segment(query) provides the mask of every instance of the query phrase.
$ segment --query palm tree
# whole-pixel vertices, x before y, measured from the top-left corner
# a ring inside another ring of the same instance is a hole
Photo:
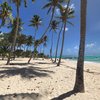
[[[75,93],[76,92],[84,92],[85,91],[84,86],[84,72],[83,74],[84,70],[83,72],[84,68],[84,59],[85,45],[86,30],[86,16],[87,4],[87,0],[81,0],[81,25],[80,30],[81,28],[80,33],[80,42],[79,51],[79,55],[77,65],[76,76],[76,80],[74,88]]]
[[[7,54],[9,53],[9,48],[11,44],[10,45],[9,38],[9,34],[7,33],[2,33],[4,34],[0,34],[0,55],[2,56],[2,60],[4,60],[4,57],[8,55]]]
[[[0,4],[0,19],[1,21],[0,28],[6,24],[6,21],[10,22],[8,21],[12,22],[13,18],[12,17],[12,9],[8,4],[7,2],[2,3],[4,4]],[[2,52],[9,51],[8,49],[9,49],[8,43],[9,44],[6,40],[7,39],[3,40],[7,42],[6,44],[7,44],[5,47],[5,42],[2,42],[3,45],[4,43],[3,48],[2,50],[4,51]]]
[[[62,23],[61,28],[58,35],[57,43],[56,48],[55,59],[54,63],[56,63],[56,61],[58,50],[59,42],[61,33],[63,28],[63,24]]]
[[[30,36],[27,36],[26,42],[27,50],[28,52],[28,47],[31,47],[33,44],[33,38],[30,34]]]
[[[4,4],[0,4],[0,18],[1,22],[0,27],[4,26],[6,24],[6,20],[9,21],[11,21],[12,23],[13,17],[12,19],[12,15],[11,11],[12,13],[12,8],[9,6],[7,2],[2,3]]]
[[[34,15],[31,21],[29,22],[32,23],[28,26],[33,26],[31,27],[35,28],[34,38],[34,42],[35,40],[37,31],[42,22],[42,20],[39,15]]]
[[[14,50],[16,42],[17,35],[18,31],[19,19],[19,13],[20,1],[18,0],[14,1],[16,0],[10,0],[13,1],[15,3],[16,7],[17,14],[16,21],[17,19],[16,23],[17,21],[16,25],[14,37],[13,42],[11,48],[11,52],[10,53],[6,64],[8,65],[10,62],[11,54]]]
[[[20,3],[21,5],[22,0],[10,0],[10,2],[13,2],[16,6],[17,17],[16,18],[17,22],[16,20],[17,24],[16,22],[16,27],[13,41],[11,48],[11,51],[8,58],[7,65],[11,62],[10,61],[11,55],[14,50],[16,44],[17,32],[18,34],[19,21],[20,11],[19,13],[20,7]],[[27,7],[26,2],[28,0],[24,0],[25,7]],[[33,1],[35,0],[31,0]]]
[[[13,21],[14,22],[7,27],[8,28],[12,29],[11,30],[11,32],[9,33],[11,33],[14,39],[14,30],[16,29],[17,19],[18,18],[14,18]],[[24,23],[23,23],[21,18],[19,18],[18,33],[17,35],[19,35],[23,28]]]
[[[57,33],[56,31],[58,28],[58,24],[60,23],[55,20],[54,19],[51,23],[50,28],[51,26],[50,32],[52,29],[53,33],[52,31],[51,43],[50,54],[51,61],[52,60],[53,62],[52,55],[53,43],[53,37],[54,33],[53,32]]]
[[[40,46],[42,44],[46,46],[47,38],[47,36],[45,36],[41,39],[39,39],[34,42],[34,46],[36,47]],[[36,49],[33,51],[37,51],[37,48]]]
[[[47,47],[47,43],[45,42],[47,42],[46,40],[43,44],[43,53],[45,56],[45,48]],[[42,58],[44,59],[44,55]]]
[[[34,15],[31,21],[30,20],[31,24],[28,26],[31,26],[35,28],[34,38],[34,42],[35,44],[36,34],[38,29],[42,22],[42,20],[39,15]],[[29,64],[31,60],[34,55],[34,53],[35,52],[32,52],[32,53],[28,61]],[[36,49],[38,47],[34,45],[34,50],[33,51]]]
[[[62,55],[64,46],[65,35],[67,22],[71,24],[68,20],[69,18],[73,18],[73,14],[74,12],[73,8],[71,8],[69,7],[70,1],[71,0],[68,0],[67,7],[60,6],[60,9],[61,17],[58,17],[62,19],[63,24],[63,28],[62,41],[61,50],[59,60],[57,64],[57,66],[59,66],[61,62]]]
[[[16,43],[18,47],[22,47],[21,46],[23,47],[23,45],[26,45],[27,41],[27,36],[26,35],[21,33],[17,38]]]
[[[49,24],[41,38],[43,38],[49,29],[51,23],[53,19],[56,7],[59,7],[61,3],[63,3],[67,1],[65,0],[49,0],[49,1],[43,8],[43,9],[48,8],[48,10],[47,15],[51,10],[52,12],[51,18]]]

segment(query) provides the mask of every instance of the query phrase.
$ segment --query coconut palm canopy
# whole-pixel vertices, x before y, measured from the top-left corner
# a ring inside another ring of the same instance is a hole
[[[13,20],[12,19],[12,10],[11,6],[8,6],[10,5],[6,2],[2,3],[4,4],[0,4],[0,18],[2,22],[1,22],[0,26],[4,26],[2,25],[6,24],[7,19],[9,21]]]
[[[38,0],[36,0],[33,4],[31,0],[27,0],[27,8],[24,8],[24,2],[21,2],[20,11],[20,16],[22,20],[25,24],[23,26],[23,30],[22,32],[28,35],[34,35],[34,28],[29,26],[30,25],[30,21],[34,15],[39,15],[42,20],[42,25],[40,26],[36,36],[38,40],[41,37],[48,24],[49,23],[52,10],[51,9],[47,16],[47,14],[49,7],[46,7],[44,10],[43,7],[51,1],[47,0],[42,0],[44,1]],[[92,55],[93,54],[95,55],[100,54],[99,45],[100,41],[99,37],[100,37],[98,33],[100,33],[100,31],[99,26],[98,28],[100,21],[99,23],[99,18],[100,14],[96,12],[99,12],[99,5],[100,1],[99,0],[95,0],[98,2],[94,3],[92,2],[94,1],[88,0],[88,12],[87,19],[88,23],[87,28],[88,28],[87,33],[88,33],[87,37],[88,39],[86,43],[86,54]],[[75,26],[73,26],[69,24],[66,26],[68,29],[68,31],[66,31],[65,37],[68,37],[68,39],[65,39],[66,44],[67,43],[69,42],[70,44],[65,45],[63,55],[67,55],[66,52],[68,52],[68,55],[77,55],[78,51],[79,42],[80,24],[80,17],[79,19],[80,13],[79,15],[80,7],[80,0],[76,1],[77,0],[71,0],[71,4],[70,5],[75,11],[74,18],[68,20]],[[51,42],[49,38],[48,41],[46,49],[46,54],[49,54],[49,52]],[[13,11],[13,17],[16,17],[16,12],[15,5],[13,4],[11,4]],[[7,27],[2,27],[2,29],[0,29],[0,31],[5,32],[10,32],[11,29],[5,28]],[[55,14],[54,18],[58,17],[60,13],[60,11],[56,7]],[[57,34],[54,34],[54,38],[56,41],[56,38]],[[49,34],[49,30],[47,33],[50,38],[51,36],[51,34]],[[94,47],[94,45],[96,49],[94,50],[90,48]],[[0,3],[4,2],[2,1],[4,0],[0,0]],[[95,34],[95,36],[91,36],[91,34]],[[54,45],[55,48],[56,44],[56,42]],[[67,6],[63,4],[65,7]],[[60,51],[57,52],[60,53]],[[1,23],[1,18],[0,21]],[[58,29],[57,32],[59,31]],[[91,12],[92,11],[94,12]],[[91,17],[92,16],[94,17]],[[93,39],[90,39],[91,38]],[[61,42],[61,39],[60,40]],[[72,52],[73,51],[75,52]]]

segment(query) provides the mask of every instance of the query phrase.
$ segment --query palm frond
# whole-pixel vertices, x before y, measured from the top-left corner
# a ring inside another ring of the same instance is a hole
[[[73,26],[75,25],[69,21],[66,22]]]
[[[50,7],[52,4],[51,2],[43,6],[43,9]]]

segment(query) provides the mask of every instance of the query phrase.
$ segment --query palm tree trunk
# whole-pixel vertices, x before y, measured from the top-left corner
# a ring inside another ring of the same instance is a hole
[[[51,23],[53,19],[55,10],[55,6],[52,11],[52,15],[48,26],[45,31],[41,38],[42,39],[48,31]]]
[[[44,60],[44,50],[45,46],[43,44],[43,53],[42,60]]]
[[[58,50],[59,42],[60,38],[60,34],[61,34],[63,27],[63,23],[60,30],[60,31],[58,35],[57,43],[56,48],[55,61],[53,62],[57,62],[56,61]]]
[[[30,59],[29,57],[28,64],[29,64],[33,56],[31,53]]]
[[[60,55],[59,60],[57,66],[59,66],[60,65],[62,56],[64,44],[65,37],[65,33],[66,25],[66,21],[65,21],[63,33],[62,39],[62,43]]]
[[[52,57],[52,53],[53,43],[53,32],[52,35],[51,40],[52,44],[51,42],[50,54],[51,61],[53,61]]]
[[[85,45],[86,30],[86,16],[87,4],[87,0],[81,0],[81,24],[80,39],[79,54],[77,65],[76,76],[76,80],[74,88],[75,93],[76,92],[84,92],[85,91],[84,86],[84,59]]]
[[[60,56],[57,66],[60,66],[62,56],[64,44],[65,36],[65,31],[67,22],[68,12],[67,14],[70,2],[70,0],[69,0],[67,6],[65,13],[65,16],[66,18],[64,22],[64,27],[62,39],[62,45],[61,49]]]
[[[14,47],[15,49],[17,35],[18,31],[19,23],[19,3],[17,6],[17,20],[16,24],[17,22],[16,27],[15,34],[13,42],[11,47],[11,51],[10,51],[8,59],[6,64],[9,65],[12,53],[14,52]]]
[[[32,52],[30,57],[28,61],[28,65],[29,64],[34,55],[34,51],[37,47],[34,46],[34,48],[33,52]],[[35,41],[37,31],[37,28],[35,31],[34,38],[34,43]]]

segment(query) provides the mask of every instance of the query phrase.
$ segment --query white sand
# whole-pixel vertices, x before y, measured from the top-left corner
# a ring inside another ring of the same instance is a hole
[[[76,61],[66,60],[62,60],[62,63],[60,67],[57,67],[56,64],[52,64],[50,60],[40,60],[42,59],[36,60],[32,60],[31,64],[26,65],[28,59],[26,58],[21,58],[14,61],[12,62],[16,64],[14,65],[3,65],[7,62],[5,61],[0,60],[0,100],[50,100],[56,97],[56,99],[53,100],[100,100],[100,63],[86,62],[85,63],[85,72],[84,70],[85,78],[85,93],[79,93],[75,95],[75,94],[70,95],[68,92],[72,90],[74,86],[75,80],[76,65]],[[57,98],[58,96],[62,97],[63,96],[63,98]],[[19,65],[17,64],[18,62],[19,64]],[[64,95],[61,94],[66,94]],[[63,95],[61,96],[59,95]]]

